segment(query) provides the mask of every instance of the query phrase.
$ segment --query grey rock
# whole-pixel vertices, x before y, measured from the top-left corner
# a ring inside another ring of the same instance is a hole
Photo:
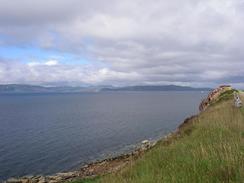
[[[38,179],[38,183],[47,183],[47,181],[45,177],[43,176],[42,176]]]
[[[57,176],[62,177],[64,179],[68,179],[72,178],[76,176],[76,173],[74,172],[68,172],[64,173],[57,173]]]
[[[7,180],[6,183],[21,183],[23,182],[19,179],[15,178],[11,178]]]

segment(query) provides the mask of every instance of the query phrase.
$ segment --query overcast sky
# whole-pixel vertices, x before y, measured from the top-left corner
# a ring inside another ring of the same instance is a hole
[[[231,84],[237,87],[244,87],[244,0],[238,0],[142,0],[36,0],[0,0],[0,84],[13,83],[47,85],[124,85],[161,84],[173,84],[193,86],[215,86],[221,84]]]

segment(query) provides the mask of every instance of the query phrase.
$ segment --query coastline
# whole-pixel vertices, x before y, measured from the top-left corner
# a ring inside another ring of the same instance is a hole
[[[199,105],[202,106],[204,102],[205,110],[200,110],[198,114],[192,116],[187,118],[172,132],[156,141],[152,141],[144,140],[141,145],[131,152],[123,154],[110,158],[105,158],[105,159],[89,163],[74,171],[70,171],[66,172],[58,173],[51,175],[26,176],[18,178],[11,178],[2,182],[7,183],[60,183],[73,181],[87,178],[91,178],[119,171],[120,170],[127,165],[134,162],[134,161],[142,156],[146,152],[156,146],[159,142],[163,142],[164,144],[168,144],[172,143],[174,139],[180,137],[182,132],[185,126],[187,126],[204,111],[205,111],[210,104],[217,98],[213,96],[206,104],[206,100],[202,100],[204,101]],[[208,96],[212,96],[211,92]],[[220,92],[215,95],[220,95]]]
[[[186,125],[191,122],[192,119],[197,117],[201,112],[201,110],[198,114],[188,117],[172,132],[168,133],[167,135],[163,136],[157,140],[151,140],[153,141],[146,140],[142,141],[141,144],[132,151],[128,153],[121,154],[117,156],[107,158],[88,163],[73,171],[61,172],[50,175],[31,175],[20,177],[10,178],[2,182],[4,183],[60,183],[69,182],[82,179],[92,178],[119,171],[120,170],[127,165],[131,163],[139,158],[144,155],[147,151],[151,149],[155,146],[160,142],[167,143],[165,144],[170,144],[173,138],[179,136],[182,128]]]
[[[111,157],[96,161],[86,164],[76,170],[72,171],[62,172],[51,175],[35,175],[25,176],[17,178],[10,178],[2,182],[5,183],[56,183],[73,181],[77,179],[91,178],[94,177],[104,175],[108,173],[116,172],[124,167],[134,160],[138,159],[140,157],[147,151],[155,146],[159,140],[155,141],[151,141],[146,140],[142,141],[141,145],[134,150],[132,152],[123,154],[113,157]]]

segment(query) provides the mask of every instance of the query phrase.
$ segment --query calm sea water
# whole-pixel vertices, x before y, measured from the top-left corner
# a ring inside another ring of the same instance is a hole
[[[198,92],[111,92],[106,93],[68,94],[34,94],[0,95],[0,180],[15,176],[21,176],[33,174],[50,174],[62,171],[72,170],[87,162],[117,154],[131,150],[135,145],[145,139],[156,139],[164,135],[173,130],[187,117],[198,112],[198,105],[205,94]]]

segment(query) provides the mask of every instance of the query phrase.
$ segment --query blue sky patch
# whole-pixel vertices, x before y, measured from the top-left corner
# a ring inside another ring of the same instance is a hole
[[[0,47],[0,57],[6,59],[14,60],[19,61],[24,63],[33,62],[44,62],[51,59],[54,59],[59,61],[59,63],[76,65],[77,64],[88,64],[89,62],[87,58],[68,53],[62,52],[62,53],[57,51],[44,49],[33,47],[25,47],[3,46],[5,47]]]

